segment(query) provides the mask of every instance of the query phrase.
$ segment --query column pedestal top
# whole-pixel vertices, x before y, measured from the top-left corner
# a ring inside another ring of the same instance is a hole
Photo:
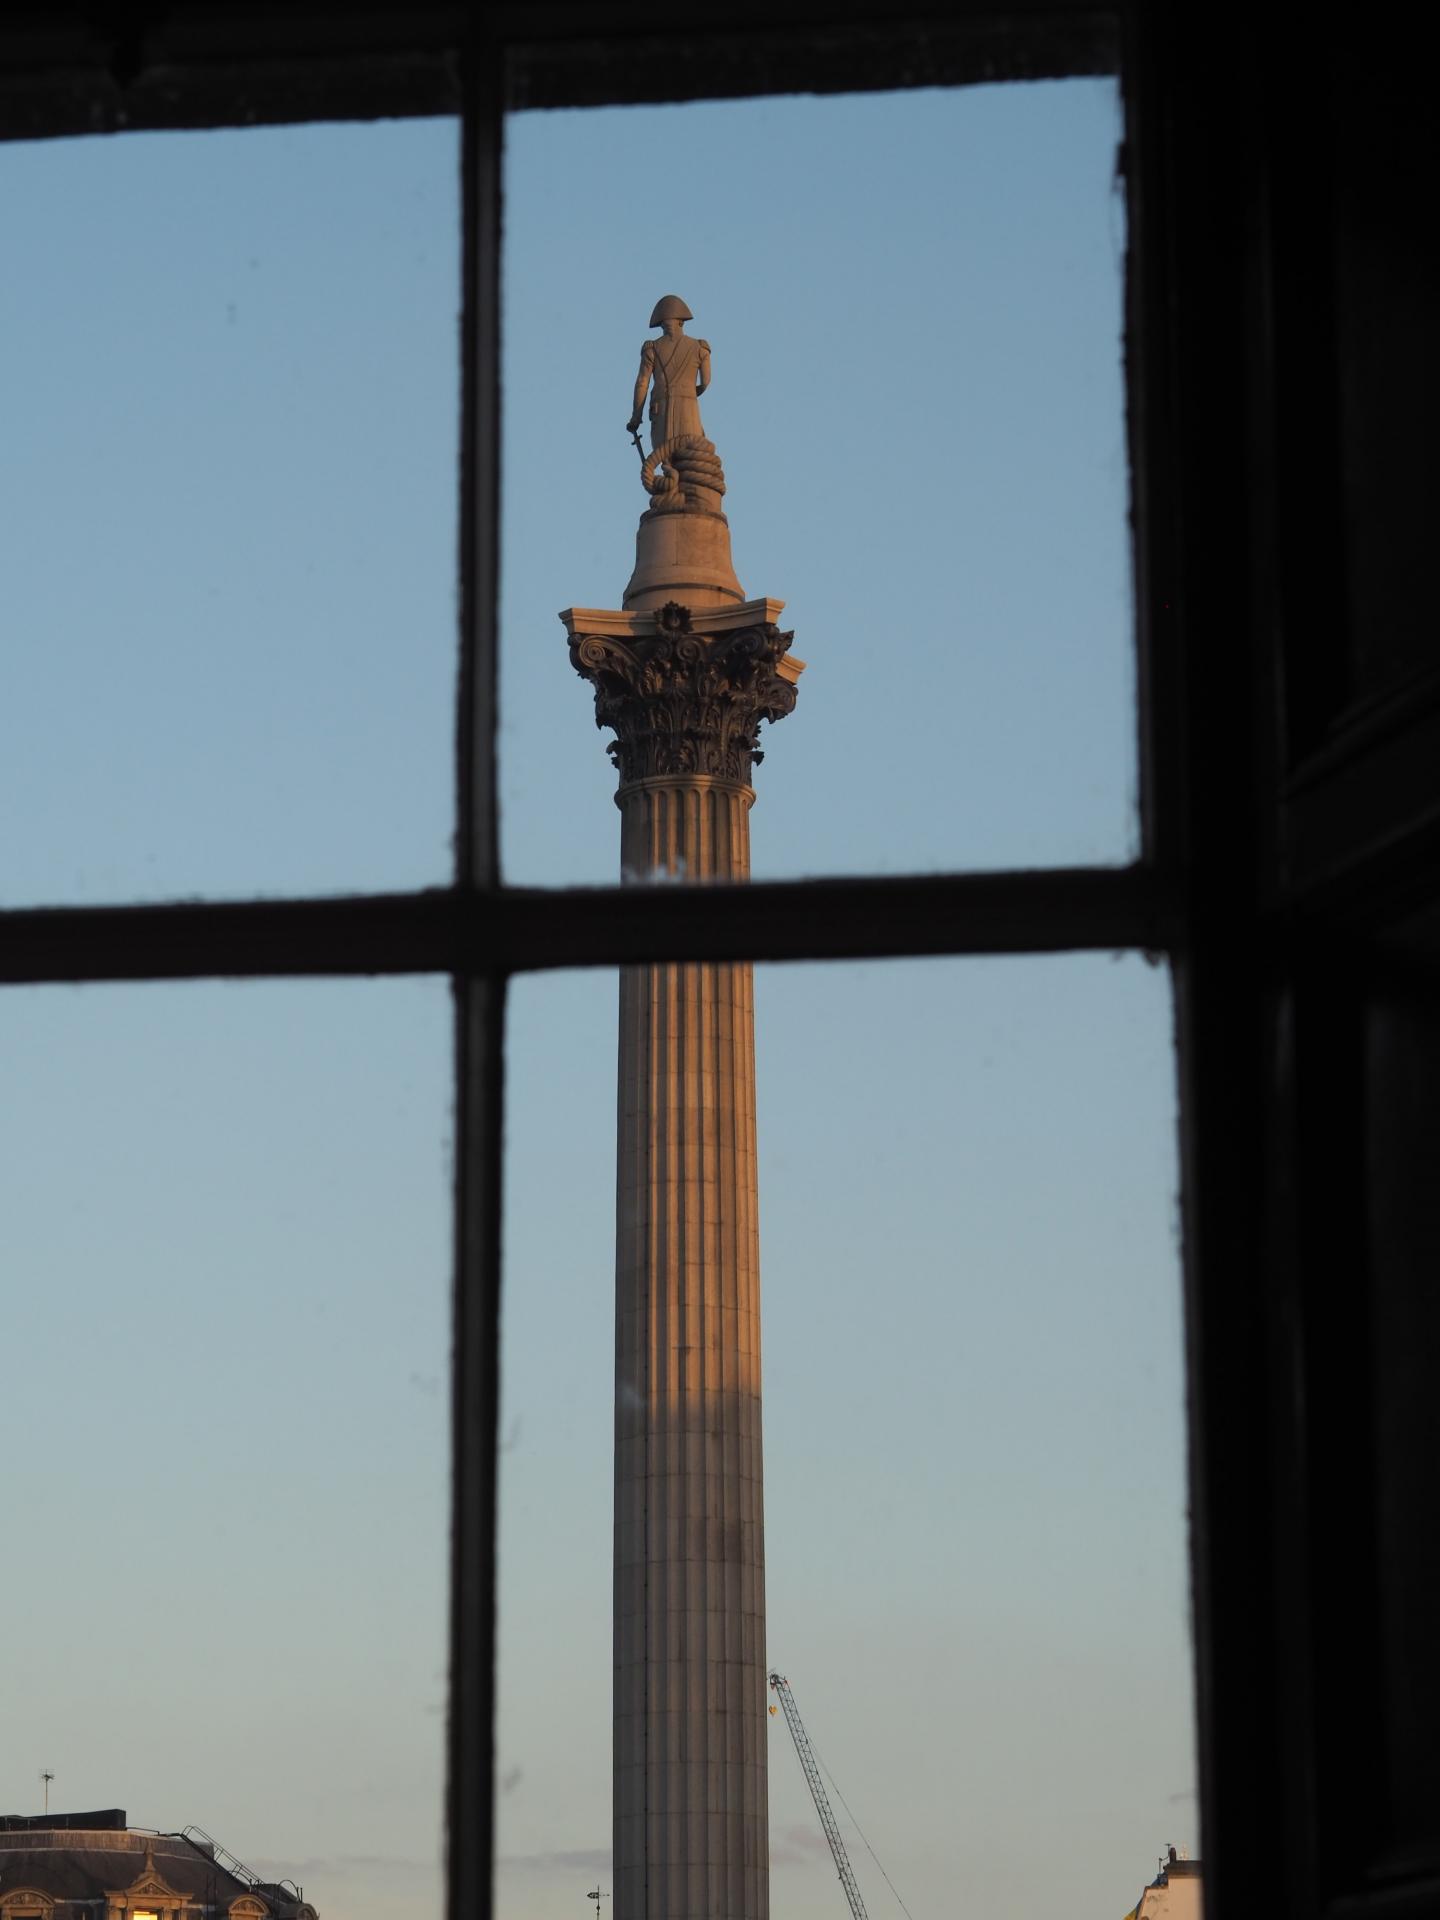
[[[572,607],[561,611],[559,617],[572,639],[578,633],[632,640],[655,634],[668,607],[631,610]],[[728,632],[755,626],[776,626],[786,603],[782,600],[764,597],[720,606],[684,607],[692,631],[698,634]],[[805,664],[796,659],[787,662],[796,680]]]

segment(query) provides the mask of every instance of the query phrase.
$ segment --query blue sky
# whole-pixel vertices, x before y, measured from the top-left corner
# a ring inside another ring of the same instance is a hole
[[[1111,185],[1119,126],[1113,85],[1103,82],[521,117],[512,127],[505,320],[506,412],[502,728],[507,865],[516,880],[603,880],[614,870],[603,761],[593,753],[554,614],[560,605],[616,605],[633,563],[639,464],[624,431],[645,322],[657,293],[679,290],[714,352],[703,420],[725,463],[735,564],[747,593],[784,599],[806,676],[803,720],[776,739],[762,789],[772,825],[754,835],[757,874],[1121,861],[1133,855],[1135,783],[1120,326],[1123,208]]]
[[[1134,767],[1113,86],[1088,83],[521,117],[508,142],[501,747],[506,872],[517,881],[609,880],[619,857],[612,774],[555,614],[619,601],[642,500],[623,423],[650,304],[678,290],[715,351],[705,422],[725,461],[737,569],[748,592],[784,598],[806,672],[797,713],[767,742],[752,830],[760,874],[1124,860],[1133,850]],[[7,1633],[28,1650],[0,1700],[5,1808],[27,1809],[52,1766],[56,1805],[124,1804],[140,1824],[202,1824],[241,1856],[299,1877],[327,1920],[437,1909],[443,1680],[449,1152],[448,993],[440,981],[30,990],[0,999],[8,1328],[30,1362],[4,1401],[5,1457],[24,1462],[21,1535],[45,1577],[6,1592]],[[1119,1917],[1165,1842],[1194,1843],[1169,980],[1139,958],[1086,958],[763,969],[757,981],[771,1658],[788,1671],[822,1754],[916,1920],[959,1902],[1019,1918],[1054,1905]],[[65,143],[5,150],[6,457],[0,462],[7,642],[0,719],[0,897],[11,903],[422,886],[448,873],[455,644],[456,128],[431,122]],[[608,1846],[608,1573],[614,978],[576,974],[516,983],[510,1004],[498,1911],[516,1920],[579,1912]],[[825,1920],[839,1898],[792,1753],[772,1722],[776,1913]],[[874,1919],[899,1911],[853,1833],[855,1865]]]

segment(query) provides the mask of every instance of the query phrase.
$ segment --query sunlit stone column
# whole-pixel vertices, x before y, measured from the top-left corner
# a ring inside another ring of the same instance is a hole
[[[614,1653],[614,1920],[766,1920],[769,1912],[758,1234],[752,968],[747,964],[664,964],[629,968],[621,974],[618,1109]],[[686,582],[698,606],[660,600],[661,582],[640,593],[632,579],[628,612],[573,609],[564,615],[576,669],[595,686],[597,723],[614,730],[622,828],[622,872],[631,883],[741,881],[749,875],[750,779],[759,724],[792,711],[800,668],[775,622],[783,604]],[[684,571],[685,552],[666,561]]]

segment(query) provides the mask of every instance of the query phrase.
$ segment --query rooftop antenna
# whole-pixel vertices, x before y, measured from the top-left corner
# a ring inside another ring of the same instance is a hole
[[[597,1887],[587,1893],[587,1898],[596,1903],[595,1912],[596,1920],[599,1920],[600,1912],[600,1900],[611,1897],[608,1893],[602,1893],[597,1881]]]
[[[44,1813],[48,1818],[48,1793],[49,1785],[55,1776],[52,1770],[42,1770],[40,1774],[44,1790]]]

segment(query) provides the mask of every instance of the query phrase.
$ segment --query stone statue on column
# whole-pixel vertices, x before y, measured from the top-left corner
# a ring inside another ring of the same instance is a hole
[[[626,429],[633,435],[638,431],[647,390],[654,382],[649,411],[652,448],[680,438],[704,438],[698,402],[709,385],[710,349],[707,341],[685,335],[684,324],[694,316],[681,297],[670,293],[657,302],[648,324],[662,328],[662,339],[643,342],[632,413]]]
[[[685,334],[684,324],[694,316],[680,296],[669,293],[656,303],[649,325],[661,327],[661,338],[643,342],[632,411],[627,428],[642,456],[641,482],[651,496],[651,512],[690,510],[718,512],[725,486],[723,470],[713,443],[705,436],[698,401],[710,384],[710,349],[708,341]],[[639,428],[648,391],[651,452],[646,456],[639,440]]]
[[[613,1920],[770,1920],[757,1134],[752,967],[746,962],[654,960],[621,970],[617,1155],[613,1680]],[[629,430],[636,435],[648,393],[652,443],[641,472],[650,499],[637,527],[636,564],[620,608],[570,607],[562,613],[573,665],[593,690],[596,726],[614,733],[623,879],[740,885],[750,874],[749,819],[761,728],[792,713],[801,667],[778,623],[784,602],[746,596],[734,572],[719,461],[701,423],[698,400],[709,384],[709,347],[683,332],[689,307],[669,294],[651,316],[663,335],[644,346]]]

